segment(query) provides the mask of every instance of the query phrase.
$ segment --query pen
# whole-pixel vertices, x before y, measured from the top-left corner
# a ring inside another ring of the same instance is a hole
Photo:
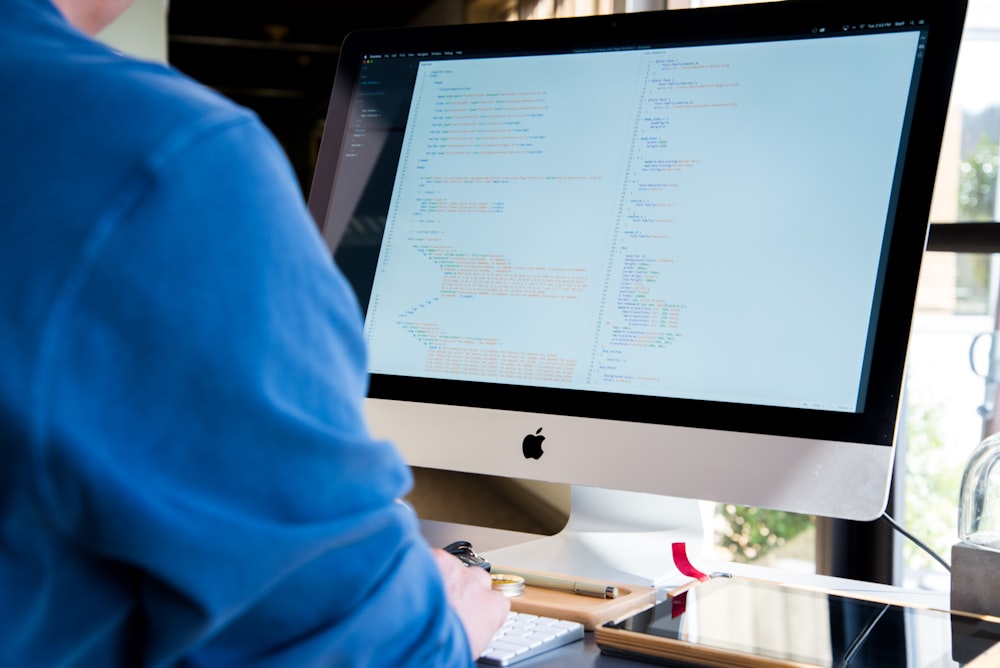
[[[569,578],[535,574],[513,571],[503,568],[504,572],[524,578],[525,584],[529,586],[562,591],[599,598],[618,598],[618,588],[612,585],[579,581]]]

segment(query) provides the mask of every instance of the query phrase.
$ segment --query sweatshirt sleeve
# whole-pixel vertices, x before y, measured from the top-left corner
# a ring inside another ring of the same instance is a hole
[[[88,577],[105,588],[99,595],[137,599],[127,622],[141,641],[144,665],[240,666],[468,666],[470,651],[461,624],[446,602],[440,576],[410,510],[395,501],[411,487],[410,473],[392,445],[369,437],[361,410],[366,384],[361,318],[353,296],[319,237],[281,150],[253,117],[229,115],[194,125],[167,139],[122,187],[86,246],[45,332],[35,419],[42,448],[40,490],[59,529],[88,552]]]

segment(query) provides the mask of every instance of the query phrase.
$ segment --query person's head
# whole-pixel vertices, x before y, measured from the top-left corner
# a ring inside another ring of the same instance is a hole
[[[129,7],[134,0],[52,0],[53,4],[57,7],[67,20],[82,31],[90,35],[95,35],[113,21]]]

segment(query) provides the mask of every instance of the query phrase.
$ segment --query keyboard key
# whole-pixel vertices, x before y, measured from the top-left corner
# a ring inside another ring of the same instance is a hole
[[[481,664],[508,666],[526,659],[565,645],[583,638],[584,629],[582,623],[523,613],[510,612],[505,623],[494,636],[489,647],[477,661]]]

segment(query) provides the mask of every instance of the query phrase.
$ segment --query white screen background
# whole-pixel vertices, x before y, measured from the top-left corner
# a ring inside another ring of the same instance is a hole
[[[855,411],[875,283],[919,34],[907,32],[829,38],[635,51],[423,62],[418,74],[366,323],[372,373],[521,384],[844,411]]]

